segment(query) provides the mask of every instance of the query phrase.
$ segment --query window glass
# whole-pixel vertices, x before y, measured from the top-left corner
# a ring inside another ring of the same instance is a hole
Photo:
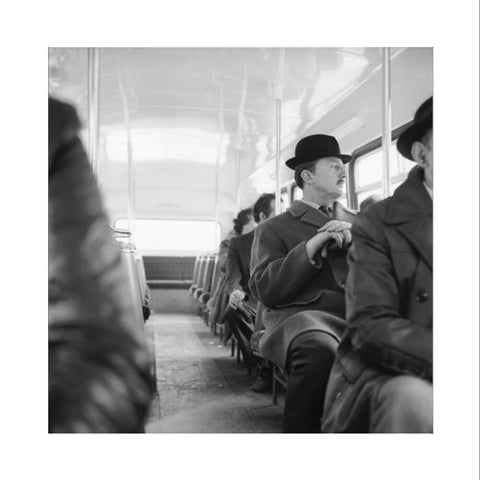
[[[215,251],[219,242],[221,231],[220,225],[215,221],[140,219],[134,219],[131,224],[132,236],[137,250],[145,252],[158,251],[175,254],[182,253],[190,253],[211,251]],[[128,219],[116,219],[114,227],[120,229],[128,229]]]
[[[355,165],[355,183],[356,189],[358,189],[381,180],[382,178],[382,160],[383,154],[382,149],[378,149],[365,155],[356,160]]]
[[[355,163],[355,186],[357,190],[367,186],[371,184],[382,180],[382,164],[383,152],[381,147],[357,159]],[[398,175],[402,175],[404,179],[408,173],[415,164],[415,163],[402,156],[396,149],[396,142],[394,142],[391,149],[390,168],[390,176],[393,177]]]
[[[358,204],[359,209],[360,207],[361,202],[372,195],[380,195],[383,199],[383,192],[381,187],[379,188],[378,188],[363,192],[358,194],[357,196]]]
[[[382,183],[382,164],[383,152],[381,147],[360,157],[355,162],[354,168],[355,170],[355,188],[357,199],[358,206],[364,199],[373,194],[382,194],[381,181]],[[399,153],[396,148],[396,142],[392,142],[390,169],[391,186],[390,191],[392,195],[394,190],[405,180],[410,170],[415,166],[415,162],[408,160]]]

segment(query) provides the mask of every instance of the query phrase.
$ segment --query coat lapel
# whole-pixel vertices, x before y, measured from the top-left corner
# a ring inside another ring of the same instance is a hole
[[[386,216],[386,224],[396,225],[399,231],[419,253],[427,264],[432,268],[433,262],[433,221],[432,217],[433,209],[433,205],[432,201],[423,185],[422,171],[416,171],[399,187],[395,193]]]
[[[299,200],[295,200],[291,207],[288,210],[291,215],[295,218],[299,219],[303,223],[305,223],[315,227],[318,229],[328,222],[331,219],[318,210],[307,204]]]
[[[288,210],[293,217],[298,219],[303,223],[316,227],[317,229],[321,227],[331,220],[329,217],[322,212],[303,202],[296,199]],[[336,219],[346,221],[352,223],[355,218],[356,212],[345,208],[339,202],[335,202],[335,215]]]
[[[433,225],[432,218],[421,217],[415,219],[410,222],[405,223],[398,226],[398,229],[420,254],[431,270],[433,263]]]

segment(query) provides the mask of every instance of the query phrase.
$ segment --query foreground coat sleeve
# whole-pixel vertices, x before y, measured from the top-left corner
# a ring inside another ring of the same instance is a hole
[[[150,401],[149,359],[142,330],[136,321],[127,280],[122,267],[119,248],[113,238],[92,171],[78,134],[79,123],[75,111],[69,105],[53,101],[49,105],[49,254],[48,258],[49,280],[49,432],[135,432],[143,430],[143,416]]]
[[[229,295],[235,290],[245,291],[241,285],[242,274],[241,273],[239,253],[234,242],[230,242],[230,244],[227,255],[226,270],[227,279],[226,282],[226,286],[227,294]]]
[[[254,241],[252,246],[251,263],[251,274],[249,285],[252,294],[265,306],[269,308],[281,308],[293,302],[298,293],[312,278],[322,266],[316,267],[310,262],[306,250],[306,242],[304,241],[289,251],[277,231],[268,222],[258,226],[255,230]]]
[[[353,228],[353,243],[348,257],[349,273],[347,284],[347,333],[354,348],[367,363],[381,369],[402,374],[413,374],[429,380],[432,376],[432,330],[401,316],[401,302],[408,302],[410,292],[401,292],[398,287],[382,227],[377,218],[367,216],[358,218]]]

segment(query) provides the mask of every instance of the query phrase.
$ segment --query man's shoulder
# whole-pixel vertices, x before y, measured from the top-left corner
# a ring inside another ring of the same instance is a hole
[[[246,234],[240,235],[231,239],[230,244],[230,248],[235,248],[247,246],[252,244],[253,242],[254,234],[254,230],[252,230],[252,231]]]
[[[273,217],[265,221],[256,227],[257,231],[261,232],[273,229],[274,230],[278,228],[283,228],[287,224],[291,223],[296,220],[288,210],[287,211]]]

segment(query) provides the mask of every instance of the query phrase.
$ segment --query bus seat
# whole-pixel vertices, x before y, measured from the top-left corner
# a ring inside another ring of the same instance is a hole
[[[277,406],[278,392],[278,384],[282,385],[286,390],[288,379],[288,374],[282,369],[272,362],[268,361],[272,368],[272,403]],[[251,352],[253,356],[259,359],[264,359],[260,353],[259,343],[261,338],[265,332],[265,330],[260,330],[252,334],[250,341],[250,346]]]

